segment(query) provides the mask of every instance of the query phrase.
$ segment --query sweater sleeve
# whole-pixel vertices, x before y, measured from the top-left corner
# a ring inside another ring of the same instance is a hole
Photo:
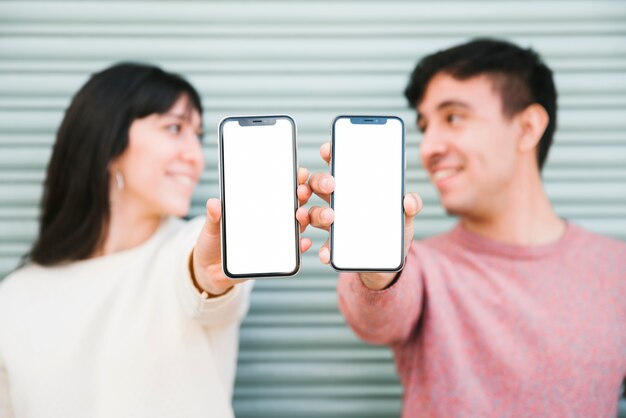
[[[0,417],[5,418],[14,418],[15,416],[13,411],[9,388],[9,385],[6,367],[5,367],[2,359],[0,356]]]
[[[8,310],[0,310],[0,418],[14,418],[15,416],[12,403],[7,371],[3,357],[3,350],[4,345],[3,341],[7,338],[5,334],[6,330],[6,324],[1,321],[9,317]],[[7,277],[0,282],[0,307],[7,308],[6,290],[3,286],[7,284]]]
[[[186,313],[206,326],[215,326],[233,322],[241,322],[247,313],[249,307],[250,293],[252,289],[253,282],[246,282],[234,285],[233,289],[225,294],[220,296],[207,299],[204,299],[198,290],[193,284],[186,260],[186,257],[183,268],[177,281],[179,298]]]
[[[397,280],[391,287],[381,290],[372,290],[363,285],[357,273],[345,273],[340,275],[338,283],[339,308],[350,326],[359,337],[372,344],[391,345],[397,345],[406,342],[410,336],[419,318],[421,311],[423,292],[422,274],[419,268],[416,252],[416,246],[413,242],[406,260],[406,265]]]
[[[180,244],[177,253],[179,254],[177,272],[175,279],[176,292],[183,309],[189,316],[207,326],[216,326],[230,323],[241,322],[249,310],[250,293],[254,282],[236,283],[232,290],[221,296],[205,299],[194,285],[189,269],[188,262],[190,254],[196,242],[201,229],[204,224],[204,218],[200,217],[192,220],[185,226]]]

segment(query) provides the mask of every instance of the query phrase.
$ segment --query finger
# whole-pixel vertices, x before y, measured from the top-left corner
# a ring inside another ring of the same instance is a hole
[[[302,233],[310,223],[310,219],[309,214],[307,209],[303,207],[300,207],[296,212],[296,218],[300,225],[300,232]]]
[[[315,227],[321,229],[328,230],[330,226],[334,220],[334,212],[331,208],[314,206],[309,211],[310,224]]]
[[[334,191],[335,185],[334,178],[330,174],[326,173],[314,173],[310,178],[308,183],[313,193],[317,195],[327,202],[330,202],[330,194]]]
[[[301,167],[299,168],[298,169],[298,184],[300,185],[305,184],[309,177],[309,172],[306,168],[302,167]]]
[[[405,195],[403,203],[406,217],[412,222],[414,217],[422,210],[423,206],[423,202],[420,196],[416,193],[409,193]]]
[[[304,253],[310,249],[312,245],[312,241],[308,238],[302,238],[300,242],[300,248],[302,253]]]
[[[297,194],[299,202],[299,205],[302,206],[306,204],[310,198],[312,194],[312,191],[308,184],[300,184],[297,189]]]
[[[330,257],[329,240],[326,240],[326,241],[320,249],[319,251],[319,255],[320,261],[324,264],[329,264],[330,262]]]
[[[219,199],[211,198],[213,199],[208,199],[206,204],[207,216],[205,226],[207,233],[212,236],[219,236],[220,234],[221,207],[221,203]]]
[[[320,154],[324,161],[328,164],[330,164],[331,154],[331,143],[329,142],[325,142],[320,148]]]

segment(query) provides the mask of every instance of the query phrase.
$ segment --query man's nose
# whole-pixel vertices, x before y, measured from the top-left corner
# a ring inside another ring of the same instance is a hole
[[[420,146],[420,151],[423,161],[427,161],[437,155],[445,154],[448,147],[447,142],[441,131],[435,126],[429,126],[426,131],[423,132],[422,139]]]

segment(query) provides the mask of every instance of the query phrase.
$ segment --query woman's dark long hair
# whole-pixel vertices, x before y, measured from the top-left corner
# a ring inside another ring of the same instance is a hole
[[[58,131],[45,180],[40,219],[39,235],[30,252],[24,256],[23,263],[30,261],[45,266],[55,265],[88,258],[103,244],[110,215],[109,190],[110,181],[109,164],[127,149],[129,127],[134,120],[156,113],[163,114],[184,94],[188,97],[192,106],[202,115],[201,99],[194,87],[180,76],[166,72],[155,66],[131,63],[121,63],[108,68],[92,76],[73,98]]]

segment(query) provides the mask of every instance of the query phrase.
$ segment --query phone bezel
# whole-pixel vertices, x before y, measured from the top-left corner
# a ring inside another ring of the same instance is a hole
[[[218,126],[219,169],[219,178],[221,198],[221,206],[222,214],[220,226],[222,257],[222,270],[227,277],[235,280],[239,279],[258,278],[285,277],[291,277],[297,274],[301,267],[300,234],[299,225],[295,217],[295,214],[299,206],[297,194],[298,181],[297,174],[298,167],[297,144],[297,128],[295,120],[291,116],[284,114],[274,115],[230,116],[222,118]],[[226,123],[231,122],[243,123],[253,126],[253,121],[257,120],[261,120],[260,126],[268,124],[263,122],[269,119],[284,119],[290,122],[292,129],[292,142],[293,162],[294,218],[293,217],[295,236],[296,257],[295,270],[287,272],[256,273],[246,274],[238,274],[230,272],[227,267],[226,230],[226,212],[224,170],[223,128]]]
[[[399,117],[395,116],[375,115],[338,115],[333,121],[331,127],[331,175],[335,177],[335,130],[337,122],[342,119],[350,119],[352,124],[352,119],[364,119],[372,120],[371,125],[379,125],[381,119],[389,120],[394,119],[400,122],[402,129],[402,136],[401,140],[402,156],[401,178],[402,184],[401,190],[400,215],[401,241],[401,259],[400,263],[397,267],[389,268],[381,268],[377,269],[352,267],[341,267],[336,264],[334,260],[334,222],[330,228],[330,264],[336,271],[343,272],[397,272],[403,269],[406,257],[405,250],[405,241],[404,232],[405,214],[403,202],[405,191],[405,172],[406,168],[405,149],[405,128],[403,120]],[[330,206],[334,211],[334,191],[330,197]],[[362,124],[367,124],[371,122],[366,122]]]

